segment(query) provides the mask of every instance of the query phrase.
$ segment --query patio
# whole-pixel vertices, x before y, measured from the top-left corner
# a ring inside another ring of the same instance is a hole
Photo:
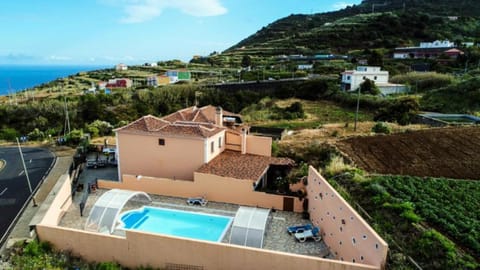
[[[318,242],[312,241],[308,241],[304,243],[299,243],[293,236],[288,234],[286,230],[288,226],[304,224],[309,222],[301,218],[301,214],[297,213],[274,210],[270,212],[269,221],[267,225],[263,248],[265,249],[296,254],[319,257],[334,258],[333,254],[330,254],[328,248],[323,241]],[[151,206],[168,208],[229,216],[234,217],[239,207],[238,205],[224,203],[210,202],[205,206],[188,206],[184,198],[179,198],[155,195],[148,194],[152,197]],[[77,194],[74,198],[74,202],[65,214],[61,220],[59,226],[83,230],[86,220],[95,201],[107,190],[99,189],[89,195],[85,205],[83,216],[80,216],[80,202],[82,198],[82,194]],[[142,207],[143,203],[131,201],[125,205],[122,212]],[[222,241],[224,243],[229,243],[230,229]],[[114,234],[121,235],[121,232],[115,230]]]

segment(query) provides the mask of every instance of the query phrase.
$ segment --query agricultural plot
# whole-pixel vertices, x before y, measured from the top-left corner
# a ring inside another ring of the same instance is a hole
[[[404,176],[384,176],[374,178],[373,183],[382,186],[387,193],[391,195],[391,201],[412,203],[415,213],[419,215],[422,220],[446,235],[452,240],[466,250],[474,258],[480,258],[480,213],[478,210],[480,207],[480,181],[465,181],[437,178],[423,178]]]
[[[350,159],[355,162],[357,166],[371,173],[418,176],[445,177],[459,179],[480,179],[480,127],[450,127],[452,128],[431,129],[384,136],[356,137],[337,142],[337,147]]]

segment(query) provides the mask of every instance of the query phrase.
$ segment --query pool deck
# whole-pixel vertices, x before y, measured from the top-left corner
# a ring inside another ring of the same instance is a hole
[[[286,228],[290,226],[308,223],[307,220],[302,219],[301,214],[297,213],[276,210],[270,212],[270,221],[267,225],[263,249],[278,251],[296,254],[334,259],[334,255],[330,254],[327,245],[322,241],[316,242],[312,240],[302,243],[298,242],[293,236],[287,233]],[[234,217],[240,205],[214,202],[210,202],[205,206],[188,206],[184,198],[179,198],[155,195],[149,194],[152,199],[150,206],[184,210],[195,212],[200,212]],[[84,216],[80,216],[80,209],[79,205],[82,197],[82,193],[77,193],[74,197],[74,202],[61,220],[59,226],[83,230],[86,220],[95,201],[107,190],[100,189],[88,195],[83,215]],[[125,205],[122,212],[142,207],[145,203],[132,200]],[[224,243],[229,243],[230,228],[226,233],[222,241]],[[121,235],[121,231],[113,233]]]

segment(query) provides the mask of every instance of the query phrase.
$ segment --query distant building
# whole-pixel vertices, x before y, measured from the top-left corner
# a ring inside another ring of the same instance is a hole
[[[113,79],[109,80],[105,87],[108,88],[128,88],[132,87],[133,83],[134,82],[130,79],[126,78],[116,78],[118,79]]]
[[[300,70],[309,70],[313,69],[313,64],[301,64],[297,66],[297,69]]]
[[[389,83],[389,71],[382,71],[380,67],[370,66],[358,66],[356,70],[347,70],[341,74],[342,78],[341,86],[343,91],[354,91],[358,89],[363,82],[367,79],[373,81],[383,95],[406,92],[408,90],[405,85]]]
[[[170,79],[168,76],[162,75],[154,75],[156,76],[151,76],[147,78],[147,86],[152,86],[154,87],[166,85],[170,84]]]
[[[153,67],[157,67],[158,66],[157,62],[153,62],[149,63],[145,63],[144,65],[146,66]]]
[[[381,71],[381,67],[371,66],[358,66],[356,70],[347,70],[342,73],[342,80],[341,84],[342,90],[347,91],[351,91],[355,90],[367,79],[375,82],[375,84],[382,83],[388,83],[389,77],[389,71]]]
[[[191,79],[191,74],[189,71],[185,70],[169,70],[164,74],[170,79],[170,83],[175,83],[179,81],[190,81]]]
[[[454,43],[447,40],[439,41],[441,40],[437,40],[433,42],[423,42],[417,47],[400,47],[395,49],[393,56],[394,59],[408,59],[431,58],[436,58],[442,55],[447,55],[451,58],[455,58],[464,53],[456,48]]]
[[[128,66],[126,64],[120,63],[121,64],[117,64],[115,68],[117,71],[123,71],[128,70]]]

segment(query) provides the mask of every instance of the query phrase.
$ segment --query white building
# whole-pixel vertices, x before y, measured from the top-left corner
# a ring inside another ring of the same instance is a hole
[[[375,82],[375,84],[387,84],[389,79],[389,71],[382,71],[380,67],[370,66],[358,66],[356,70],[347,70],[342,73],[342,80],[341,84],[342,86],[342,90],[348,91],[352,91],[358,89],[363,82],[367,79]]]
[[[436,40],[432,42],[421,42],[420,44],[420,48],[451,48],[455,47],[455,46],[454,42],[450,42],[449,40]]]
[[[121,64],[117,64],[115,68],[117,71],[123,71],[128,70],[128,66],[126,64],[120,63]]]

